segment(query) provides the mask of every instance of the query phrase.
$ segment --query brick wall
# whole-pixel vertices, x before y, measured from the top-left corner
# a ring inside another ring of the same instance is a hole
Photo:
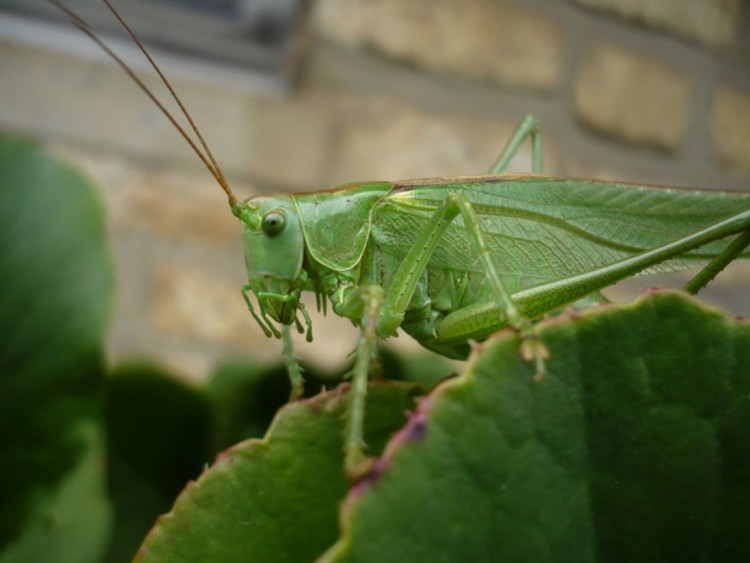
[[[259,95],[242,87],[178,73],[174,81],[241,196],[268,191],[307,190],[355,180],[479,173],[489,168],[521,114],[534,113],[544,126],[546,166],[548,173],[711,188],[750,189],[750,32],[748,8],[736,0],[318,0],[314,9],[309,66],[295,94],[277,97]],[[14,80],[0,80],[0,127],[35,136],[60,153],[82,164],[103,187],[118,264],[118,305],[109,348],[114,359],[148,355],[199,378],[217,361],[238,354],[268,361],[279,358],[280,344],[267,342],[246,311],[238,290],[245,278],[237,225],[227,210],[222,194],[151,104],[112,65],[12,44],[0,44],[0,75]],[[357,335],[348,320],[314,317],[317,346],[299,345],[302,357],[341,366]],[[735,264],[716,282],[707,298],[732,310],[750,314],[749,269]],[[680,276],[667,279],[630,281],[612,294],[625,299],[644,284],[680,284]],[[530,156],[525,149],[513,165],[514,170],[529,170]]]

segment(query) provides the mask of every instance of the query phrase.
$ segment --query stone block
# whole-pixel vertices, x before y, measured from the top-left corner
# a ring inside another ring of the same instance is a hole
[[[655,28],[663,29],[681,36],[698,41],[709,46],[718,47],[729,45],[735,41],[741,8],[741,0],[575,0],[578,4],[591,8],[615,13],[624,18],[644,23]]]
[[[711,131],[715,152],[720,161],[732,172],[750,177],[750,95],[730,87],[725,86],[718,89],[715,95],[711,126]]]
[[[424,69],[499,83],[515,87],[539,91],[554,91],[560,79],[563,38],[562,31],[555,22],[529,11],[494,0],[412,0],[405,2],[394,0],[323,0],[318,3],[315,20],[319,34],[349,46],[370,47],[389,57]]]
[[[593,129],[629,142],[655,146],[669,150],[676,150],[682,141],[687,126],[689,95],[688,81],[685,76],[663,64],[600,42],[592,47],[580,63],[575,80],[574,100],[576,113],[581,120]]]
[[[0,76],[22,77],[15,80],[0,80],[0,127],[73,144],[93,150],[117,151],[149,162],[183,167],[187,170],[197,170],[202,164],[170,123],[116,65],[23,46],[0,43]],[[304,98],[271,98],[255,95],[243,89],[212,83],[199,77],[188,78],[179,75],[170,80],[205,137],[226,175],[258,178],[287,189],[305,189],[319,184],[329,157],[327,140],[329,135],[327,116],[320,115],[315,105],[308,104]],[[146,72],[143,80],[176,116],[178,121],[187,127],[162,85]],[[206,170],[205,178],[212,178]]]
[[[485,174],[499,155],[517,125],[511,120],[493,117],[489,118],[428,112],[391,99],[357,99],[340,100],[337,105],[343,120],[334,166],[334,177],[336,182],[368,180],[393,180],[426,177]],[[531,150],[528,144],[523,146],[508,171],[531,172]],[[548,170],[554,170],[556,161],[554,147],[548,138],[544,147]]]

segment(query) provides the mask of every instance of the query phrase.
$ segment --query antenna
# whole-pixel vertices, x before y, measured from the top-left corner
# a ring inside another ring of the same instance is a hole
[[[197,155],[229,198],[230,206],[234,209],[239,205],[239,201],[233,193],[221,169],[195,123],[179,97],[168,80],[132,30],[108,0],[103,1],[132,39],[147,59],[171,94],[199,140],[201,146],[205,151],[205,155],[174,117],[127,64],[92,30],[90,26],[60,0],[48,0],[56,7],[64,13],[71,21],[77,27],[87,35],[115,61],[152,101],[169,120]]]

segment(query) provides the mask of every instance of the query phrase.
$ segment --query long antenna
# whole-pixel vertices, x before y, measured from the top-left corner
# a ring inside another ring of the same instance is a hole
[[[87,35],[103,49],[141,89],[170,121],[197,155],[229,198],[230,205],[233,209],[239,205],[239,201],[233,193],[221,169],[196,125],[179,97],[160,69],[135,34],[108,0],[102,0],[124,28],[147,59],[169,91],[197,136],[206,154],[203,153],[174,117],[127,64],[92,30],[90,26],[60,0],[48,0],[66,15],[72,22],[77,27]]]

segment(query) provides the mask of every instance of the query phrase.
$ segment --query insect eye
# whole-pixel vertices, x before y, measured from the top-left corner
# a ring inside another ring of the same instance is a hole
[[[272,210],[264,215],[261,226],[264,233],[270,236],[273,236],[278,234],[284,229],[286,221],[283,212],[279,210]]]

